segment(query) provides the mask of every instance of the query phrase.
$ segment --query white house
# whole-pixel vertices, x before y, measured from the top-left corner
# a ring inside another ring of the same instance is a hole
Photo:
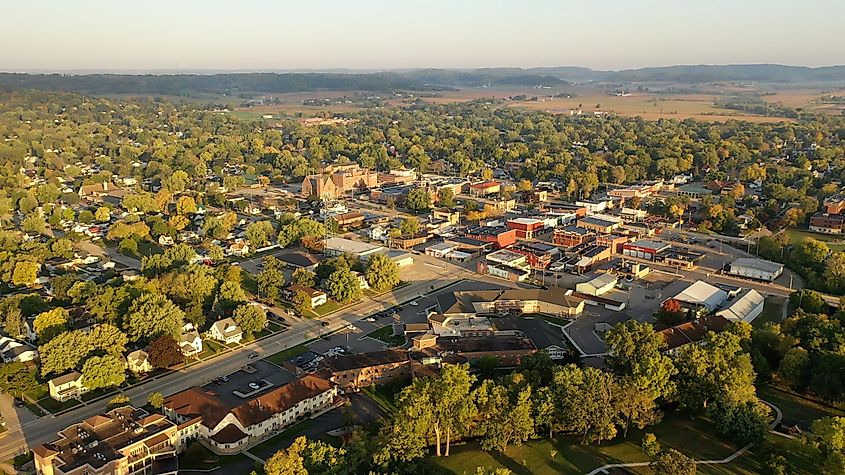
[[[353,271],[353,273],[358,280],[359,284],[359,286],[362,290],[366,290],[370,288],[369,284],[366,279],[365,275],[359,272],[357,272]]]
[[[37,349],[32,345],[4,336],[0,336],[0,356],[5,363],[14,362],[26,362],[35,360],[38,356]]]
[[[180,337],[179,343],[182,354],[187,357],[193,356],[202,352],[203,348],[202,340],[198,332],[189,323]]]
[[[236,256],[241,257],[249,254],[250,249],[248,243],[244,240],[239,238],[229,245],[229,246],[226,250],[226,254],[230,256]]]
[[[49,393],[52,398],[60,402],[64,402],[70,399],[78,398],[89,391],[82,383],[82,374],[76,371],[51,379],[48,383]]]
[[[209,330],[210,337],[226,344],[236,343],[240,343],[243,337],[243,331],[231,317],[216,321]]]
[[[158,240],[158,243],[163,246],[170,246],[174,244],[174,241],[172,237],[167,235],[161,235]]]
[[[143,350],[136,350],[129,353],[126,358],[127,362],[127,369],[136,374],[148,373],[153,371],[153,366],[149,360],[149,356],[147,352]]]
[[[384,226],[380,225],[375,225],[362,231],[363,235],[372,240],[378,241],[382,241],[386,240],[388,234],[387,230]]]
[[[285,290],[286,298],[291,301],[297,292],[303,292],[310,298],[310,309],[327,303],[328,297],[326,292],[297,284],[290,284]]]

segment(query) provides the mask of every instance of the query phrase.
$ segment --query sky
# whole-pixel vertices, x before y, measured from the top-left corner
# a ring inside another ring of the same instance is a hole
[[[727,64],[772,63],[808,66],[845,65],[845,0],[445,0],[226,0],[1,0],[3,19],[0,34],[0,71],[226,71],[368,69],[581,66],[605,70],[684,64]]]

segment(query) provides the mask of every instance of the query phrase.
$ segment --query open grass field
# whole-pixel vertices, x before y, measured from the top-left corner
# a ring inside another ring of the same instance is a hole
[[[845,109],[845,104],[833,104],[825,102],[824,96],[845,96],[845,89],[824,90],[800,89],[794,90],[789,90],[775,91],[774,94],[763,96],[763,100],[767,102],[780,104],[792,108],[800,108],[808,112],[836,115],[841,115]]]
[[[644,432],[653,432],[664,446],[675,448],[696,459],[721,459],[732,453],[738,448],[713,432],[711,425],[706,419],[693,419],[683,414],[668,414],[660,424],[644,431],[630,430],[627,439],[620,438],[600,446],[580,444],[578,438],[562,437],[532,441],[520,447],[510,447],[505,454],[481,451],[475,442],[453,448],[453,453],[449,458],[433,459],[438,465],[457,475],[474,474],[477,466],[493,468],[505,467],[519,475],[583,474],[607,463],[645,462],[649,460],[640,447]],[[701,473],[743,473],[730,470],[707,471],[701,469]],[[647,468],[633,473],[650,473]]]
[[[808,238],[816,239],[816,240],[824,242],[831,250],[841,251],[845,250],[845,241],[842,240],[841,236],[837,236],[813,232],[801,229],[788,229],[784,231],[782,231],[788,235],[790,244],[797,244]]]

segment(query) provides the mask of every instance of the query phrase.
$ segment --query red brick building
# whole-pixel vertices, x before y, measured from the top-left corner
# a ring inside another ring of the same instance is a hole
[[[499,249],[509,246],[515,243],[517,238],[516,230],[501,226],[471,226],[464,231],[464,236],[476,240],[492,243]]]
[[[544,220],[542,220],[531,218],[515,218],[517,219],[508,220],[506,224],[508,228],[516,230],[516,237],[522,239],[532,239],[536,233],[542,232],[545,226]]]
[[[562,228],[556,228],[554,231],[553,240],[554,244],[561,246],[570,247],[593,241],[596,237],[595,233],[590,230],[576,226],[566,226]]]
[[[596,237],[596,244],[601,246],[605,246],[611,249],[611,253],[621,253],[623,249],[623,245],[629,241],[629,239],[627,236],[623,236],[612,234],[608,235],[601,235]]]
[[[544,250],[526,243],[519,242],[508,249],[524,256],[532,269],[546,269],[551,263],[554,257],[552,251]]]

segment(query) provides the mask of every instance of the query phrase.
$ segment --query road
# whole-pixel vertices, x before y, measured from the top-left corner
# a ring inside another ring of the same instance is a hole
[[[121,392],[137,405],[145,404],[149,393],[158,392],[168,395],[197,385],[201,385],[217,377],[234,372],[249,362],[249,353],[256,352],[263,358],[318,337],[323,334],[340,329],[369,315],[428,293],[431,289],[448,285],[468,276],[481,277],[454,265],[429,256],[417,255],[415,264],[402,270],[402,277],[409,285],[374,298],[363,301],[322,319],[296,321],[287,331],[252,343],[221,356],[147,382]],[[22,420],[17,424],[14,418],[7,416],[8,433],[0,441],[0,461],[24,451],[29,447],[54,440],[58,431],[91,416],[104,412],[108,401],[102,400],[82,406],[58,416],[48,416],[35,420]],[[327,327],[322,326],[322,322],[329,322]]]

